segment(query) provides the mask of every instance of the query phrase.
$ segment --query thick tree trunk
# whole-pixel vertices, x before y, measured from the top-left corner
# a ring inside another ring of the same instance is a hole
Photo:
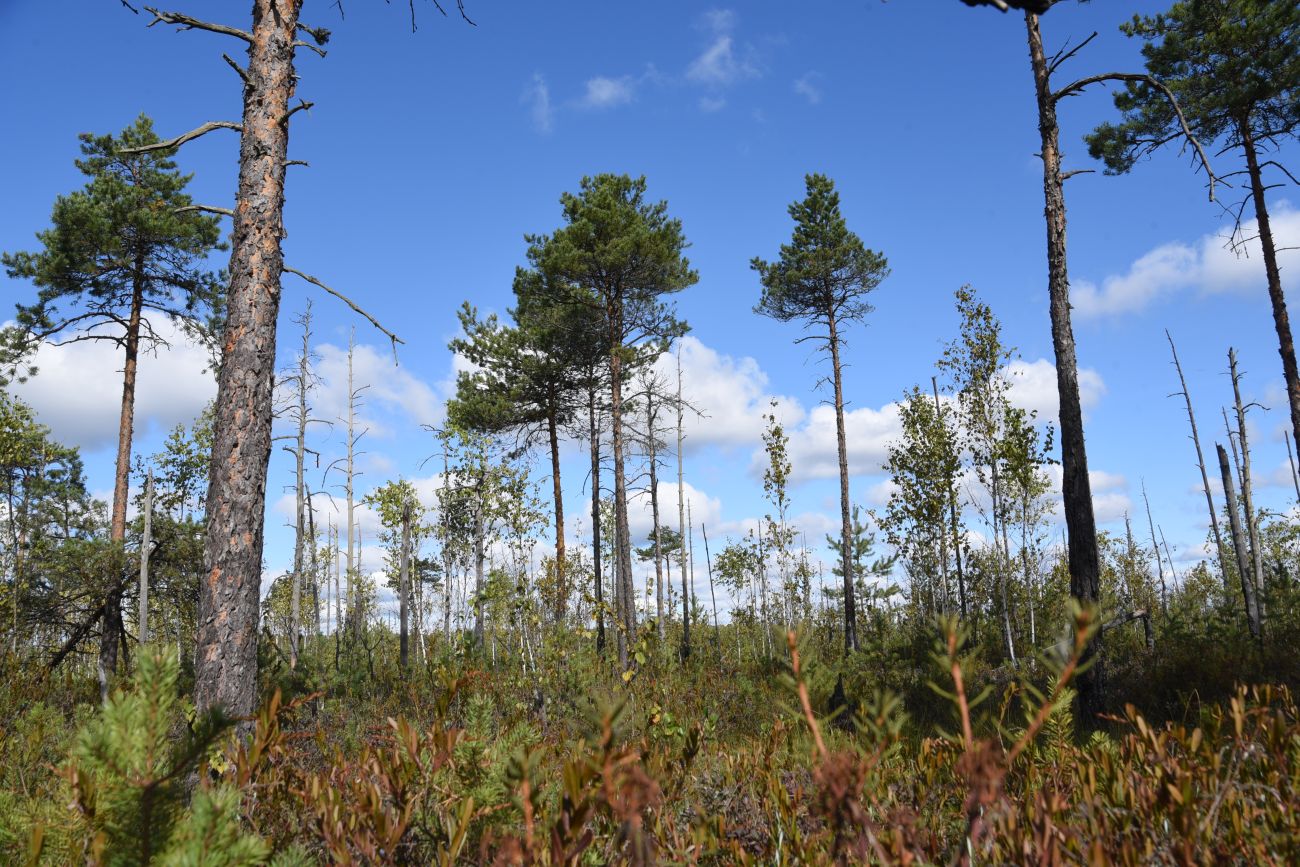
[[[1192,403],[1185,379],[1172,337],[1166,329],[1167,340],[1170,344],[1171,351],[1185,401],[1193,440],[1203,483],[1210,523],[1215,541],[1217,555],[1219,560],[1220,570],[1225,582],[1227,581],[1228,572],[1223,541],[1214,504],[1206,467],[1202,451]],[[1157,548],[1157,559],[1159,553]]]
[[[1243,595],[1246,616],[1251,635],[1257,639],[1261,636],[1258,603],[1251,578],[1245,540],[1237,508],[1232,471],[1227,454],[1222,445],[1216,445],[1229,517],[1229,521]]]
[[[1043,165],[1050,310],[1060,408],[1060,432],[1063,478],[1063,493],[1071,595],[1082,604],[1096,604],[1100,597],[1100,568],[1094,512],[1089,480],[1078,381],[1078,368],[1070,311],[1066,237],[1066,214],[1055,98],[1051,89],[1050,74],[1036,14],[1026,13],[1026,22],[1037,101]],[[1082,716],[1089,726],[1102,707],[1104,696],[1104,677],[1100,659],[1076,679]],[[1085,654],[1085,662],[1101,651],[1100,631]]]
[[[556,574],[556,604],[555,617],[557,625],[562,624],[566,615],[568,590],[567,583],[565,524],[561,479],[560,447],[555,403],[553,395],[548,409],[547,424],[551,457],[556,540],[555,566]]]
[[[857,633],[856,608],[854,596],[851,507],[849,489],[849,481],[840,353],[840,344],[834,312],[829,310],[828,320],[828,343],[831,354],[833,371],[834,404],[836,423],[841,509],[841,551],[844,592],[845,648],[846,655],[858,649],[859,645]]]
[[[267,470],[271,446],[273,380],[282,262],[284,183],[288,136],[288,102],[294,88],[294,47],[300,0],[255,0],[246,76],[237,203],[234,218],[226,330],[215,411],[215,426],[209,485],[204,580],[200,586],[196,665],[196,705],[200,711],[219,705],[232,715],[250,715],[255,708],[257,692],[257,639]]]
[[[596,650],[598,655],[603,656],[606,644],[604,603],[603,596],[603,576],[601,562],[600,468],[600,451],[596,388],[593,386],[589,391],[589,437],[591,468],[591,504],[594,588],[597,626],[596,639]]]
[[[1257,223],[1257,228],[1264,261],[1269,294],[1282,364],[1292,424],[1293,438],[1300,448],[1300,374],[1298,370],[1293,338],[1281,280],[1275,245],[1265,197],[1266,186],[1263,180],[1255,139],[1248,119],[1243,119],[1238,126],[1246,159]]]

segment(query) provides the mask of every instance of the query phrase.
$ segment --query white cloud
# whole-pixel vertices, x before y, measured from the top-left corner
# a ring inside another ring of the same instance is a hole
[[[686,78],[691,82],[714,89],[727,88],[747,79],[757,78],[762,74],[754,62],[752,49],[745,47],[738,50],[732,34],[736,24],[736,16],[733,10],[711,10],[704,15],[702,24],[711,34],[711,39],[704,49],[689,65],[686,71]]]
[[[891,403],[879,409],[868,407],[850,410],[845,413],[846,447],[850,475],[878,475],[887,457],[888,445],[902,433],[898,404]],[[795,481],[837,477],[839,470],[836,426],[834,407],[821,405],[813,410],[803,428],[791,431],[788,452]],[[760,466],[765,459],[761,452],[755,452],[754,466]]]
[[[694,337],[688,336],[680,341],[683,398],[691,405],[699,409],[703,415],[688,411],[683,418],[686,449],[690,451],[707,445],[740,446],[759,443],[765,424],[764,416],[773,411],[786,427],[798,424],[805,414],[798,401],[791,397],[771,395],[767,390],[768,377],[752,357],[736,358],[721,354]],[[673,388],[676,381],[676,355],[666,354],[656,361],[656,373]],[[774,411],[769,403],[774,397],[779,403]]]
[[[391,352],[387,348],[368,344],[356,344],[353,358],[353,388],[362,390],[359,397],[358,425],[361,429],[369,428],[372,436],[389,436],[392,430],[378,419],[376,410],[403,415],[413,425],[435,424],[442,418],[443,403],[433,388],[406,368],[394,365]],[[319,389],[313,396],[314,417],[337,422],[346,418],[348,401],[348,367],[347,348],[325,343],[315,348],[320,359],[315,370],[321,381]]]
[[[1059,419],[1059,395],[1054,364],[1046,359],[1039,359],[1030,363],[1017,358],[1008,365],[1005,374],[1010,383],[1009,398],[1014,405],[1026,411],[1037,411],[1039,421],[1056,423]],[[1078,372],[1081,405],[1085,411],[1095,406],[1106,392],[1106,386],[1100,374],[1091,369],[1082,368]]]
[[[87,341],[59,347],[47,344],[38,349],[34,361],[40,372],[25,383],[15,383],[10,390],[35,409],[39,421],[51,428],[55,440],[89,450],[110,446],[117,442],[121,406],[123,353],[115,344],[105,341]],[[158,333],[172,348],[159,348],[157,353],[142,353],[139,360],[135,405],[135,430],[137,437],[152,429],[167,429],[194,420],[216,394],[215,378],[205,370],[209,361],[207,350],[189,342],[182,331],[166,319],[155,322]]]
[[[586,81],[586,92],[579,105],[591,109],[606,109],[626,104],[634,100],[635,86],[633,79],[628,76],[613,78],[598,76]]]
[[[530,83],[521,97],[521,103],[528,106],[534,128],[540,133],[547,134],[552,131],[554,124],[554,112],[551,104],[548,84],[544,76],[540,73],[535,73]]]
[[[1229,230],[1204,236],[1193,244],[1173,242],[1159,246],[1138,258],[1125,273],[1104,278],[1100,285],[1084,280],[1077,281],[1072,287],[1071,300],[1079,315],[1085,318],[1100,318],[1139,312],[1178,293],[1190,290],[1205,294],[1264,290],[1265,278],[1256,226],[1253,220],[1243,225],[1242,235],[1249,239],[1235,251],[1227,245]],[[1280,266],[1285,274],[1300,267],[1300,211],[1281,201],[1270,218]]]
[[[812,105],[818,104],[822,100],[823,94],[819,82],[823,76],[815,71],[809,71],[794,81],[793,88],[795,93],[805,98]]]

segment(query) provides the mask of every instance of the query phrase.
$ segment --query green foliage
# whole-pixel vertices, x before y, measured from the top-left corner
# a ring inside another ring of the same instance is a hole
[[[819,174],[810,174],[805,177],[807,193],[805,199],[791,204],[788,211],[795,224],[792,242],[781,246],[779,260],[770,263],[755,256],[750,267],[758,273],[763,291],[755,312],[783,321],[798,319],[825,326],[835,322],[861,320],[873,309],[865,297],[888,276],[889,270],[884,256],[865,247],[860,238],[848,229],[840,209],[839,196],[830,178]]]
[[[187,809],[185,802],[186,779],[197,772],[231,722],[217,709],[183,722],[182,703],[177,694],[179,667],[174,651],[151,648],[139,655],[134,691],[117,690],[97,717],[86,724],[78,735],[65,772],[73,793],[73,805],[86,824],[85,852],[90,863],[127,867],[153,864],[222,867],[264,864],[269,853],[265,843],[240,829],[240,792],[230,787],[199,785]]]
[[[11,373],[40,342],[51,338],[80,339],[75,332],[98,329],[92,339],[111,340],[124,345],[131,310],[136,306],[145,319],[156,313],[181,324],[195,336],[215,344],[224,312],[223,281],[203,268],[206,255],[220,247],[218,219],[187,208],[193,203],[184,191],[191,177],[181,174],[171,159],[174,149],[132,153],[130,149],[158,143],[150,118],[142,115],[118,136],[83,134],[78,169],[89,179],[84,189],[55,199],[51,228],[38,234],[41,251],[6,253],[0,259],[11,277],[31,280],[40,289],[34,303],[17,307],[17,326],[9,341]],[[148,325],[142,333],[145,347],[162,341]]]
[[[1144,40],[1142,51],[1148,71],[1173,93],[1192,132],[1205,144],[1223,140],[1230,149],[1242,146],[1244,133],[1259,142],[1293,136],[1300,124],[1300,8],[1293,3],[1265,0],[1182,0],[1156,16],[1136,16],[1120,28],[1126,35]],[[1105,162],[1108,173],[1126,173],[1140,160],[1182,134],[1177,115],[1163,93],[1146,82],[1131,82],[1113,98],[1123,118],[1119,124],[1103,123],[1087,139],[1090,155]]]

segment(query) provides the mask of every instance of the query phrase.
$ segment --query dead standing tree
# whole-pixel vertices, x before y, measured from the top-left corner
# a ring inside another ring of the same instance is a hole
[[[240,122],[214,120],[152,148],[173,148],[220,128],[240,132],[237,200],[234,209],[202,205],[199,209],[233,218],[226,329],[215,409],[216,418],[209,485],[205,572],[199,596],[195,699],[200,711],[218,705],[234,716],[250,715],[256,704],[258,609],[262,561],[266,483],[271,446],[273,382],[281,275],[287,269],[340,298],[382,330],[395,343],[400,341],[350,300],[318,280],[284,265],[280,241],[285,237],[283,214],[286,169],[292,162],[288,157],[289,120],[312,103],[302,101],[290,107],[299,79],[295,71],[296,50],[303,47],[324,58],[330,31],[300,22],[302,0],[253,0],[250,30],[195,19],[183,13],[145,8],[154,16],[150,24],[172,24],[183,30],[201,30],[235,39],[246,46],[247,62],[243,67],[227,54],[221,56],[242,80],[244,113]]]
[[[1141,81],[1164,95],[1178,119],[1185,139],[1191,144],[1210,178],[1210,194],[1213,198],[1214,178],[1205,154],[1188,127],[1172,93],[1164,85],[1148,74],[1111,72],[1084,77],[1057,89],[1051,76],[1097,34],[1049,58],[1045,52],[1037,14],[1027,10],[1025,16],[1032,72],[1034,78],[1043,167],[1050,313],[1059,397],[1062,483],[1067,535],[1067,553],[1071,595],[1082,603],[1095,604],[1100,600],[1100,566],[1094,510],[1089,480],[1079,391],[1077,355],[1071,320],[1067,260],[1064,182],[1078,171],[1063,172],[1057,109],[1060,102],[1100,83]],[[1101,669],[1093,663],[1078,677],[1077,686],[1082,716],[1090,723],[1103,706],[1103,679]],[[1085,655],[1085,665],[1100,651],[1100,634],[1091,643]]]

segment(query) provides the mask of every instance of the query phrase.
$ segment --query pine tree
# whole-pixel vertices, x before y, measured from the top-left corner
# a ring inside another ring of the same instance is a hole
[[[791,243],[782,245],[778,261],[770,263],[755,256],[750,265],[758,273],[764,293],[754,311],[784,322],[801,319],[812,332],[799,340],[817,340],[832,362],[833,405],[835,411],[840,481],[842,540],[841,562],[844,573],[846,654],[858,648],[852,569],[852,534],[841,356],[845,340],[842,329],[850,323],[862,321],[873,309],[866,298],[889,274],[886,257],[865,247],[859,237],[847,229],[832,180],[821,174],[806,175],[807,198],[789,205],[789,214],[796,223]]]
[[[191,176],[181,174],[171,156],[175,149],[132,150],[159,143],[149,118],[142,115],[118,136],[81,135],[83,157],[75,165],[89,180],[83,189],[55,200],[51,228],[38,234],[41,251],[3,254],[2,261],[10,277],[29,279],[40,289],[34,304],[18,304],[16,330],[9,335],[10,365],[16,364],[45,340],[63,346],[84,341],[108,341],[123,351],[124,367],[110,538],[119,544],[125,539],[138,358],[141,352],[166,344],[156,325],[162,317],[208,338],[214,334],[222,304],[221,282],[204,267],[207,254],[220,248],[217,220],[197,212],[185,190]],[[99,660],[105,677],[115,673],[122,632],[121,601],[117,592],[106,607]]]

